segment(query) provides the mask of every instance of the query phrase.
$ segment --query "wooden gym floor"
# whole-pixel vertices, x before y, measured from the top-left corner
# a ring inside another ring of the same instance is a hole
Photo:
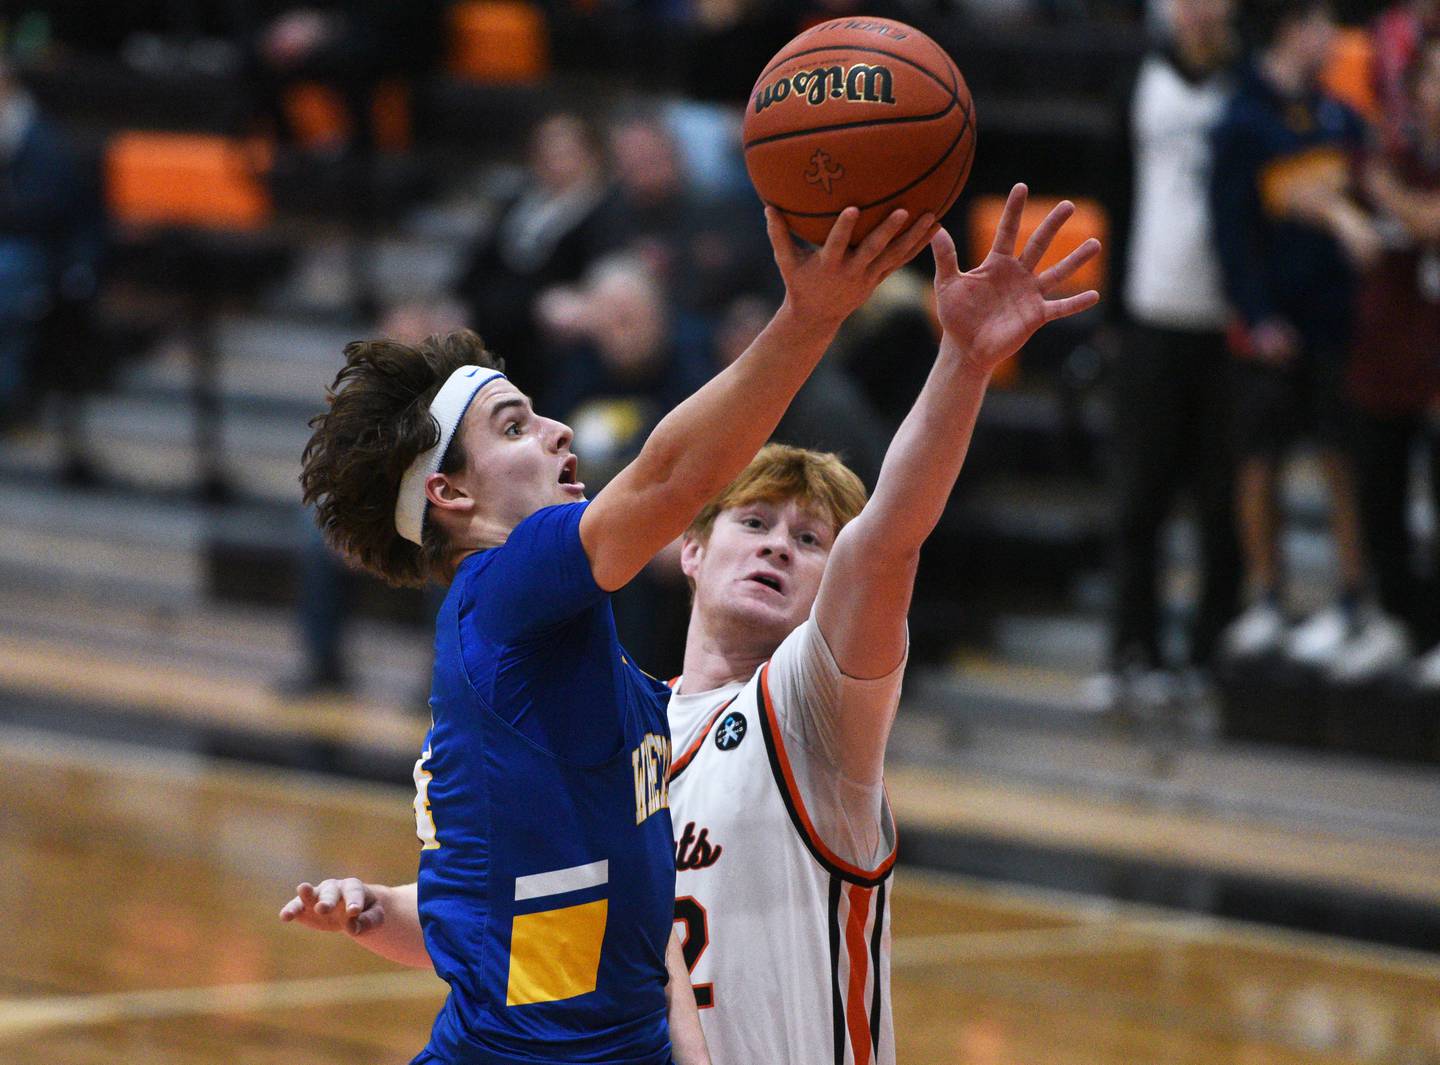
[[[384,964],[344,940],[281,925],[274,915],[298,880],[341,872],[397,882],[412,877],[416,854],[407,792],[282,771],[224,767],[175,753],[78,742],[9,729],[0,733],[0,867],[0,1062],[4,1065],[174,1064],[357,1065],[406,1061],[422,1044],[443,988],[433,976]],[[901,869],[895,897],[895,1012],[901,1062],[966,1065],[1404,1063],[1440,1063],[1440,958],[1069,896],[1013,889]]]

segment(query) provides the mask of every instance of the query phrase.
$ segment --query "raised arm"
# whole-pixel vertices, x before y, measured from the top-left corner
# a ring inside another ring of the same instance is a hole
[[[906,212],[897,211],[853,250],[849,244],[859,211],[850,207],[839,216],[823,248],[811,253],[798,250],[779,212],[767,208],[767,228],[787,293],[781,308],[744,354],[666,416],[652,432],[640,454],[605,487],[587,509],[580,524],[580,536],[598,586],[615,591],[633,578],[660,549],[684,531],[704,503],[735,478],[771,435],[794,396],[822,356],[844,319],[864,302],[883,279],[918,253],[933,233],[934,220],[926,214],[906,228]]]
[[[942,230],[933,239],[937,304],[943,333],[938,355],[922,391],[890,443],[872,499],[836,539],[816,601],[815,618],[843,674],[860,679],[885,676],[898,666],[905,652],[906,622],[921,547],[939,520],[964,461],[989,378],[996,367],[1015,352],[1045,323],[1094,307],[1100,297],[1094,290],[1057,300],[1045,297],[1099,251],[1098,240],[1088,240],[1058,263],[1036,275],[1036,267],[1074,208],[1065,201],[1052,210],[1017,257],[1014,250],[1027,190],[1019,184],[1011,192],[985,261],[973,271],[960,273],[953,239]],[[842,760],[853,779],[869,779],[882,756],[890,720],[841,722]]]
[[[397,963],[416,968],[434,968],[425,946],[418,914],[417,886],[413,883],[394,887],[367,884],[356,878],[324,880],[317,887],[305,882],[297,886],[297,895],[281,909],[279,917],[283,922],[295,922],[317,931],[344,932],[367,950]]]

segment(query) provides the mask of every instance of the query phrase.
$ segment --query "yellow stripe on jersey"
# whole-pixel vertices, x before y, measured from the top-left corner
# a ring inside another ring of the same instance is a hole
[[[574,997],[595,990],[608,912],[608,900],[602,900],[538,913],[517,915],[513,918],[507,998],[507,1007],[554,1001]]]

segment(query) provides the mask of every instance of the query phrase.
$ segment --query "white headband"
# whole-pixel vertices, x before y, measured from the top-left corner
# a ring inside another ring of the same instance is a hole
[[[475,396],[490,382],[506,375],[493,371],[484,376],[484,368],[477,366],[462,366],[452,373],[429,406],[429,412],[436,420],[440,429],[439,439],[434,446],[420,453],[407,469],[401,480],[395,508],[395,526],[400,535],[414,544],[421,545],[424,519],[428,503],[425,487],[428,477],[438,471],[455,432]]]

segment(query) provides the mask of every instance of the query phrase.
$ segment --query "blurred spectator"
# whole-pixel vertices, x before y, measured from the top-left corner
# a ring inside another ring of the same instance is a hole
[[[1361,118],[1319,89],[1319,77],[1334,35],[1334,22],[1324,0],[1265,0],[1255,12],[1259,54],[1227,109],[1215,136],[1212,212],[1226,293],[1238,317],[1231,341],[1236,354],[1236,434],[1239,451],[1237,508],[1246,567],[1254,595],[1253,605],[1225,631],[1225,650],[1240,657],[1283,648],[1294,660],[1316,666],[1336,664],[1338,654],[1372,643],[1391,656],[1404,654],[1403,633],[1367,599],[1366,574],[1351,464],[1346,452],[1347,412],[1341,380],[1352,326],[1353,262],[1369,262],[1379,251],[1378,235],[1348,193],[1351,160],[1364,138]],[[1301,429],[1315,434],[1330,495],[1331,526],[1340,565],[1337,601],[1287,634],[1280,596],[1280,515],[1278,477],[1283,452]]]
[[[668,411],[706,382],[712,373],[705,330],[667,305],[663,291],[646,264],[632,257],[610,257],[594,265],[580,290],[551,292],[541,307],[553,331],[572,337],[572,343],[561,351],[556,382],[539,405],[556,411],[574,429],[572,448],[581,461],[580,474],[590,498],[637,454],[651,430]],[[662,561],[648,568],[616,595],[616,618],[622,644],[642,667],[658,676],[679,673],[686,629],[687,587],[675,561]]]
[[[658,114],[638,112],[620,116],[609,129],[609,149],[616,182],[616,196],[606,207],[604,221],[607,242],[612,247],[640,255],[660,280],[672,301],[688,312],[717,317],[734,294],[773,285],[775,277],[760,204],[750,194],[743,198],[715,192],[705,196],[691,186],[681,148],[665,121]]]
[[[0,428],[28,414],[32,403],[30,368],[43,319],[67,285],[73,287],[72,268],[79,267],[77,238],[97,228],[95,205],[85,196],[85,185],[70,145],[62,131],[44,116],[7,66],[0,66]]]
[[[924,270],[912,264],[887,277],[871,297],[842,327],[835,344],[836,354],[826,358],[842,366],[887,427],[883,447],[908,412],[909,406],[924,384],[933,365],[939,330],[933,311],[933,291]]]
[[[531,134],[524,183],[498,209],[495,224],[473,249],[455,288],[455,296],[469,307],[470,324],[485,338],[488,348],[507,360],[533,394],[544,392],[546,368],[540,360],[534,309],[535,298],[548,287],[575,283],[606,248],[606,231],[599,212],[607,190],[601,149],[590,127],[577,115],[561,111],[544,119]]]
[[[559,350],[557,379],[543,396],[543,405],[559,412],[575,432],[573,448],[585,463],[587,488],[595,490],[634,457],[643,441],[662,416],[711,377],[705,332],[694,321],[668,307],[664,293],[646,264],[633,257],[611,256],[594,265],[579,290],[552,292],[542,304],[542,314],[554,331],[573,339]]]
[[[1349,382],[1357,413],[1356,454],[1362,516],[1382,606],[1408,623],[1412,634],[1427,645],[1440,638],[1435,555],[1432,551],[1421,571],[1414,565],[1424,554],[1410,534],[1411,457],[1424,453],[1434,510],[1440,514],[1440,438],[1435,419],[1440,410],[1440,38],[1431,38],[1419,48],[1405,75],[1407,124],[1404,144],[1380,155],[1366,169],[1365,187],[1387,233],[1387,248],[1361,287]],[[1437,648],[1422,659],[1416,674],[1422,685],[1440,689],[1440,652]]]
[[[367,157],[375,148],[374,92],[386,78],[415,78],[429,70],[439,57],[445,5],[439,0],[313,0],[305,4],[286,4],[245,32],[249,64],[259,90],[261,108],[274,124],[282,142],[296,141],[286,103],[287,91],[301,83],[317,83],[335,90],[345,104],[353,141],[346,146]],[[234,9],[247,13],[251,5],[240,5]]]
[[[1120,697],[1131,680],[1165,669],[1159,589],[1159,535],[1181,489],[1188,484],[1194,495],[1201,573],[1199,599],[1186,651],[1190,666],[1209,667],[1222,629],[1235,616],[1241,567],[1235,528],[1233,464],[1229,458],[1230,359],[1223,332],[1227,315],[1210,220],[1207,179],[1210,172],[1211,136],[1233,88],[1232,67],[1236,52],[1230,0],[1173,0],[1170,40],[1147,53],[1124,104],[1127,158],[1117,161],[1117,172],[1129,176],[1113,216],[1126,244],[1114,258],[1123,265],[1117,281],[1126,328],[1113,369],[1113,469],[1116,506],[1114,557],[1115,602],[1111,625],[1106,703]]]
[[[1381,108],[1387,150],[1401,151],[1411,139],[1413,96],[1407,85],[1407,72],[1412,69],[1422,40],[1427,34],[1440,33],[1440,0],[1403,0],[1381,12],[1374,25],[1376,91]]]

